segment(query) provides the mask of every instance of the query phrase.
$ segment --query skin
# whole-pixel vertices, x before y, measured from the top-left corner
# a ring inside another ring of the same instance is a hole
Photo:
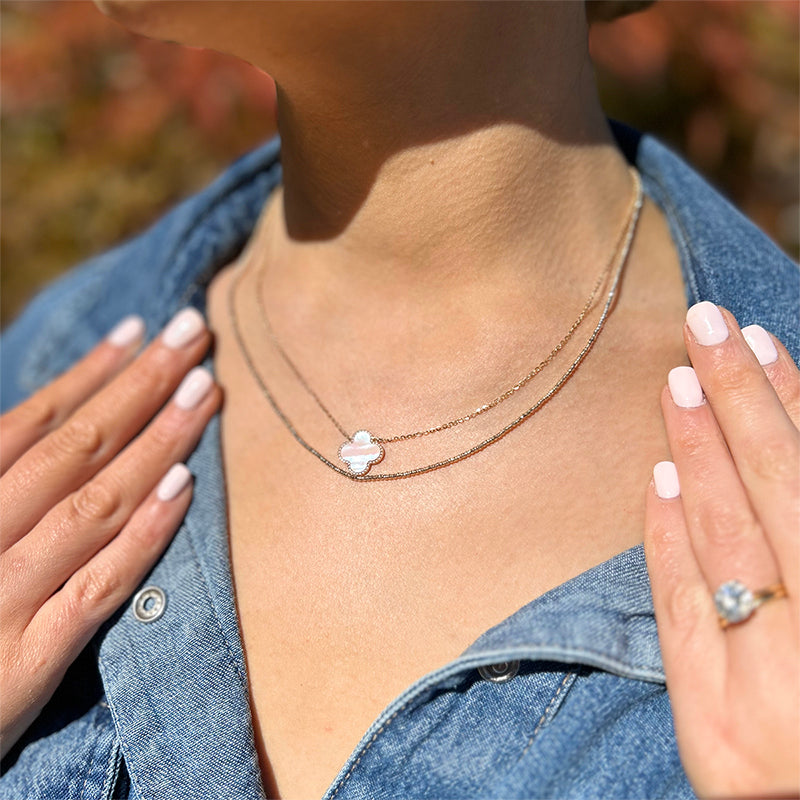
[[[570,325],[611,251],[631,200],[630,176],[607,127],[593,84],[581,3],[177,3],[101,2],[104,11],[139,33],[230,52],[268,71],[277,82],[284,182],[267,205],[245,253],[215,277],[208,293],[210,327],[215,337],[215,371],[227,398],[222,414],[222,442],[229,502],[232,563],[264,786],[270,797],[321,796],[371,721],[407,684],[462,652],[480,633],[538,595],[645,537],[678,741],[689,779],[703,796],[750,796],[797,790],[796,687],[785,664],[797,656],[796,592],[759,610],[755,620],[722,635],[708,609],[710,592],[693,571],[686,540],[700,535],[688,488],[700,481],[717,504],[728,505],[744,455],[726,470],[718,447],[707,466],[683,456],[681,432],[690,415],[657,406],[667,369],[691,360],[709,397],[706,422],[717,417],[721,437],[730,442],[751,422],[746,410],[791,435],[769,463],[797,463],[796,370],[784,353],[778,367],[758,373],[740,346],[723,364],[682,334],[685,303],[676,254],[659,210],[646,203],[617,306],[598,347],[544,415],[463,466],[365,492],[297,455],[297,445],[271,415],[252,415],[263,403],[233,339],[226,313],[228,283],[239,269],[263,270],[271,321],[317,392],[356,419],[399,431],[419,427],[421,408],[433,423],[453,415],[453,397],[473,408],[530,367],[531,349],[546,352]],[[720,652],[773,618],[782,619],[769,642],[785,641],[767,697],[750,684],[767,673],[734,672],[730,659],[716,657],[709,684],[745,686],[728,717],[714,692],[698,693],[687,676],[693,661],[677,656],[682,642]],[[91,394],[73,374],[46,407],[68,406],[32,427],[17,415],[28,477],[42,460],[36,450],[76,406],[60,399],[65,387],[83,402]],[[743,471],[738,496],[766,509],[777,498],[795,514],[798,490],[780,466],[758,483]],[[648,471],[672,451],[687,501],[641,501]],[[251,279],[237,305],[246,340],[259,361],[276,367],[256,314]],[[279,386],[313,442],[329,437],[289,379]],[[796,529],[797,515],[757,520],[761,550]],[[779,719],[786,747],[754,753],[751,705],[767,736]],[[719,377],[744,358],[751,371],[739,384]],[[52,634],[18,636],[33,648],[56,647]],[[670,616],[674,596],[697,598],[685,614]],[[37,695],[39,709],[60,680],[56,670]],[[440,444],[424,442],[418,458],[432,460]],[[778,577],[795,552],[789,546],[774,565]],[[715,767],[719,737],[727,744],[725,767]],[[265,470],[263,453],[291,470]],[[30,716],[21,700],[15,730]],[[17,673],[17,696],[24,697],[26,675]],[[760,587],[762,574],[740,576]]]
[[[706,398],[700,407],[686,409],[676,405],[668,388],[661,393],[662,408],[681,487],[681,498],[660,501],[651,483],[647,495],[646,550],[665,670],[682,762],[699,797],[797,797],[800,783],[800,683],[797,667],[799,657],[800,579],[800,482],[798,438],[800,419],[800,378],[791,357],[776,339],[777,360],[762,367],[746,343],[732,314],[722,309],[729,337],[713,347],[700,345],[688,326],[684,330],[687,349]],[[755,617],[722,631],[711,599],[714,589],[734,576],[753,589],[784,583],[789,599],[774,600],[757,609]]]
[[[156,492],[159,481],[173,465],[191,453],[205,425],[219,407],[222,391],[214,386],[191,411],[178,407],[171,397],[189,370],[203,358],[212,337],[203,329],[191,342],[176,350],[159,338],[135,358],[139,340],[120,347],[105,339],[71,369],[0,418],[3,452],[0,467],[0,509],[3,519],[0,559],[3,589],[0,610],[4,622],[0,644],[0,692],[4,700],[0,722],[0,753],[4,756],[26,730],[56,690],[67,669],[101,625],[132,593],[164,550],[189,505],[192,491],[190,483],[169,501],[161,501]]]

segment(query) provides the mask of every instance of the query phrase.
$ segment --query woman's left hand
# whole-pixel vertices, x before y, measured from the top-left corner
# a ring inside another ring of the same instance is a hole
[[[699,797],[791,797],[800,795],[800,426],[800,372],[779,341],[755,325],[741,331],[730,312],[704,301],[690,308],[684,333],[691,366],[673,369],[661,400],[673,461],[657,464],[647,498],[645,546],[662,655],[681,759],[693,788]],[[782,585],[786,593],[762,602],[748,619],[722,626],[713,600],[717,588],[735,578],[753,592]]]

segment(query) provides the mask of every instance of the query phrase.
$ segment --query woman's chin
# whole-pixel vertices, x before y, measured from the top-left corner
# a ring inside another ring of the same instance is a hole
[[[162,15],[157,13],[158,7],[163,6],[162,0],[93,0],[97,8],[105,15],[134,32],[150,36],[158,36],[157,29],[157,21]]]

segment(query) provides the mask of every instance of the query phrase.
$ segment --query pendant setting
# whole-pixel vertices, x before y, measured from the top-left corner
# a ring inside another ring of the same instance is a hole
[[[339,458],[346,463],[351,473],[358,476],[367,474],[372,465],[380,462],[386,453],[382,445],[373,439],[372,435],[367,430],[359,430],[353,435],[352,439],[343,443],[339,449]]]

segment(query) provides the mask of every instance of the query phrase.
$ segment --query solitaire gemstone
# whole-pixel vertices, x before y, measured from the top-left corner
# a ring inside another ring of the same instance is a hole
[[[348,466],[351,472],[356,475],[366,474],[373,463],[379,462],[384,456],[383,447],[378,443],[373,441],[371,434],[367,431],[361,430],[354,434],[351,441],[343,443],[339,450],[339,456]]]
[[[717,590],[714,596],[715,605],[719,615],[730,623],[736,623],[746,620],[755,610],[757,603],[751,591],[738,580],[731,580],[721,585]]]

